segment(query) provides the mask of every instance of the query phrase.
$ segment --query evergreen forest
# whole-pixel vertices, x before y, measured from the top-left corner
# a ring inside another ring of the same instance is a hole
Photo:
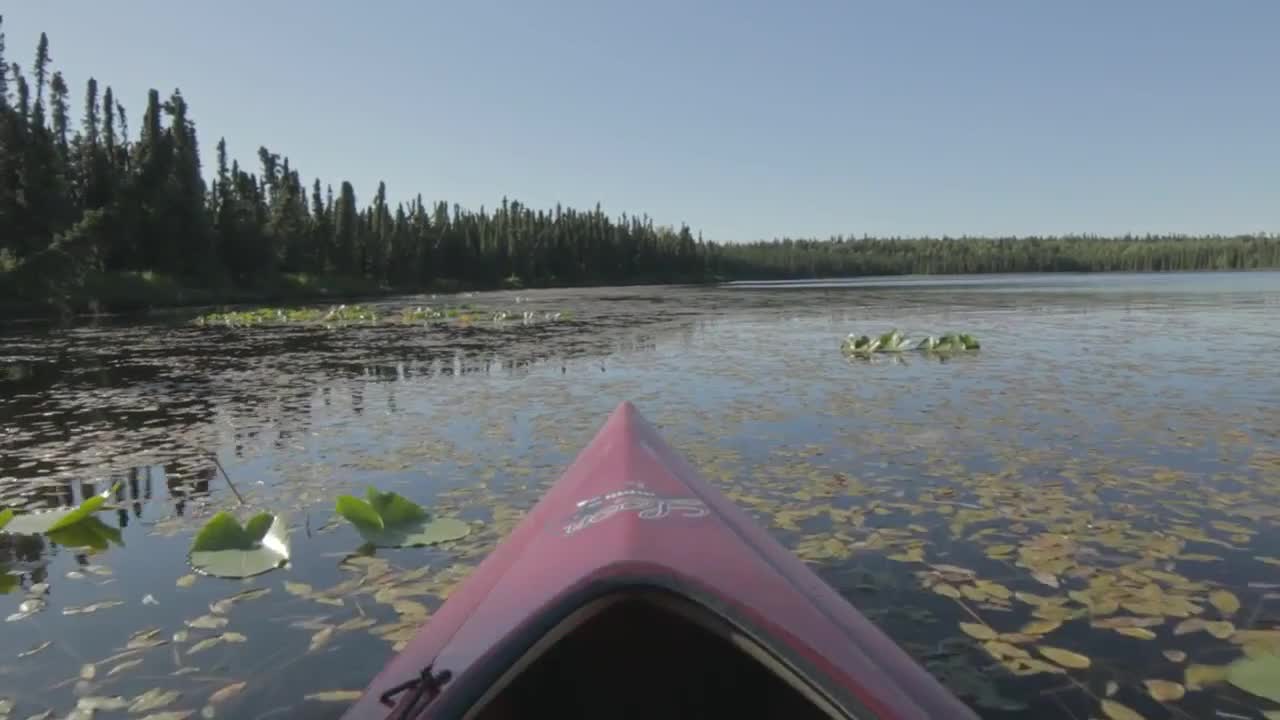
[[[30,68],[6,58],[0,21],[0,301],[52,302],[153,291],[151,299],[162,303],[179,288],[204,288],[206,298],[230,298],[259,289],[315,290],[323,284],[356,292],[827,277],[931,273],[1221,270],[1280,267],[1280,236],[1230,236],[870,238],[786,239],[743,243],[709,241],[689,227],[660,224],[645,214],[609,216],[602,209],[534,208],[503,197],[491,208],[467,208],[419,195],[393,198],[385,184],[358,190],[349,182],[307,178],[289,157],[261,146],[250,168],[231,158],[226,139],[216,141],[216,166],[205,172],[193,112],[182,92],[149,91],[140,114],[132,115],[110,86],[90,77],[75,91],[54,64],[49,39],[42,34]]]

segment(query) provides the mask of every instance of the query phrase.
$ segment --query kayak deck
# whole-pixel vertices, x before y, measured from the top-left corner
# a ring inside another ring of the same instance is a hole
[[[951,719],[977,718],[891,640],[736,506],[697,475],[630,403],[623,403],[568,469],[502,543],[458,586],[426,625],[374,679],[343,720],[559,718],[696,718],[701,717]]]

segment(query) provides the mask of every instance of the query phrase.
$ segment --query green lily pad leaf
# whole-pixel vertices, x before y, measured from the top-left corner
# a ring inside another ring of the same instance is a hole
[[[269,530],[275,518],[269,513],[264,512],[251,517],[245,524],[244,531],[252,542],[260,542]]]
[[[6,531],[13,534],[34,535],[42,534],[69,527],[90,517],[101,508],[115,491],[119,483],[106,490],[87,499],[80,505],[76,507],[13,515],[10,521],[4,524]]]
[[[14,516],[14,511],[11,509],[7,509],[0,511],[0,529],[3,529],[10,521]]]
[[[49,530],[47,534],[48,538],[56,544],[71,548],[86,548],[94,550],[106,550],[112,544],[123,545],[122,533],[120,529],[109,526],[96,517],[87,517],[63,527]]]
[[[378,547],[403,547],[435,544],[460,539],[470,533],[470,526],[465,522],[452,518],[431,519],[428,513],[420,506],[393,492],[382,493],[370,487],[367,492],[368,502],[349,495],[339,496],[335,508],[337,513],[349,521],[367,542]]]
[[[907,349],[909,342],[898,330],[895,329],[882,335],[878,339],[878,349],[887,352],[899,352]]]
[[[418,505],[393,492],[382,493],[369,486],[366,495],[370,506],[380,516],[385,527],[399,527],[408,523],[424,521],[429,519],[427,512]]]
[[[230,578],[245,578],[261,574],[282,566],[288,562],[289,554],[287,524],[283,516],[264,513],[251,517],[244,527],[229,513],[220,512],[207,523],[194,540],[189,558],[193,569],[208,575]]]
[[[467,536],[470,532],[470,527],[466,522],[453,518],[441,518],[436,520],[424,522],[416,531],[406,533],[398,546],[406,546],[429,545],[457,540]]]
[[[371,504],[353,496],[343,495],[337,498],[335,509],[337,513],[353,524],[362,534],[371,533],[375,534],[383,530],[383,521]]]
[[[1238,688],[1257,696],[1280,703],[1280,655],[1268,654],[1255,657],[1245,658],[1231,664],[1227,670],[1227,681]]]

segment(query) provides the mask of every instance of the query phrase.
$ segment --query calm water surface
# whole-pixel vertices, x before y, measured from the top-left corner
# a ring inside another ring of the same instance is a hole
[[[0,334],[0,507],[54,508],[122,483],[102,523],[121,532],[100,551],[58,546],[43,538],[0,536],[0,717],[66,716],[83,697],[135,699],[149,689],[162,708],[244,718],[338,716],[344,691],[358,690],[558,475],[620,400],[632,399],[699,468],[985,716],[1073,718],[1101,716],[1104,698],[1149,717],[1259,717],[1280,706],[1221,682],[1165,703],[1151,699],[1146,680],[1184,681],[1189,664],[1219,665],[1280,649],[1278,637],[1240,632],[1280,627],[1280,273],[1213,274],[930,278],[694,288],[629,288],[480,294],[463,298],[395,298],[381,307],[466,302],[490,310],[572,313],[570,319],[441,326],[199,328],[179,313],[149,322],[103,322],[66,329],[12,328]],[[215,457],[252,508],[289,513],[293,556],[290,567],[244,581],[189,576],[186,549],[200,524],[219,510],[240,510]],[[474,533],[457,544],[349,558],[361,540],[331,512],[335,497],[369,486],[395,490],[433,509],[474,522]],[[916,354],[867,362],[841,356],[841,338],[895,328],[914,336],[964,330],[982,338],[981,352],[947,360]],[[1021,653],[1044,664],[1046,645],[1086,657],[1089,666],[1045,673],[1018,661]],[[186,623],[211,613],[225,626],[190,628]]]

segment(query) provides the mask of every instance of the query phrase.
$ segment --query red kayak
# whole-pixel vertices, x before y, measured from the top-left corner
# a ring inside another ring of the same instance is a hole
[[[382,670],[344,717],[348,720],[448,718],[484,720],[634,718],[670,720],[678,718],[930,718],[956,720],[977,717],[868,620],[703,479],[667,445],[631,403],[623,403],[567,471],[514,530],[453,593],[407,647]]]

